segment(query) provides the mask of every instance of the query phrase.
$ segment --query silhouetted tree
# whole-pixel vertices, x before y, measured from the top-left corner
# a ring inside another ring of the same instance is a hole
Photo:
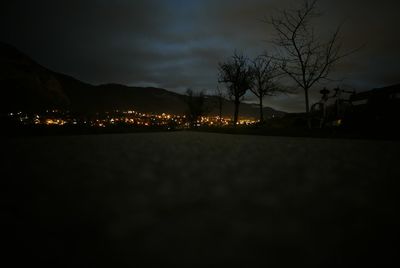
[[[250,89],[255,96],[259,99],[260,117],[260,123],[264,123],[263,108],[263,100],[265,96],[273,96],[280,92],[284,91],[277,85],[277,79],[280,75],[280,71],[279,64],[272,57],[264,56],[260,56],[252,61],[253,81]]]
[[[298,87],[303,89],[305,94],[305,103],[308,120],[308,126],[311,127],[310,115],[309,92],[313,85],[323,79],[327,79],[334,64],[339,60],[352,52],[344,54],[340,54],[341,44],[339,41],[340,25],[332,35],[324,41],[318,36],[316,36],[313,21],[319,15],[317,12],[317,0],[304,0],[301,6],[296,9],[288,9],[281,11],[279,15],[271,17],[267,22],[273,26],[277,35],[274,43],[277,45],[278,53],[277,59],[279,60],[282,71],[296,83]]]
[[[225,62],[219,64],[219,82],[227,84],[228,93],[229,97],[234,100],[234,117],[233,122],[236,126],[238,121],[239,115],[239,108],[242,98],[250,88],[252,83],[252,70],[247,57],[240,53],[235,52],[231,59]]]
[[[187,105],[187,111],[186,115],[190,125],[190,127],[194,127],[201,116],[205,115],[206,111],[205,102],[205,95],[203,91],[197,92],[195,92],[191,89],[187,89],[185,99],[185,101]]]

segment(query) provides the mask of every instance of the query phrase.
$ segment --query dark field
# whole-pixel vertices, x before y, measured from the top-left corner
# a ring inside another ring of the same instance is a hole
[[[397,262],[400,219],[398,215],[398,196],[400,183],[399,142],[268,137],[213,134],[188,132],[112,135],[15,138],[3,138],[1,145],[3,153],[2,172],[2,221],[3,243],[8,248],[4,253],[16,265],[25,262],[55,267],[99,267],[163,267],[169,264],[187,267],[220,267],[224,265],[244,267],[335,267],[384,266]]]

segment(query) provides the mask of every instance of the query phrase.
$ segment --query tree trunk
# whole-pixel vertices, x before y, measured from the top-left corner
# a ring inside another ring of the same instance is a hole
[[[222,97],[219,97],[219,123],[221,127],[222,125],[222,115],[223,101]]]
[[[234,103],[234,126],[236,126],[238,121],[239,115],[239,111],[240,99],[236,97]]]
[[[259,101],[260,115],[260,124],[264,123],[263,108],[263,99],[260,95]]]
[[[311,117],[309,103],[309,88],[306,88],[304,89],[305,93],[305,97],[306,109],[307,125],[310,130],[311,128]]]

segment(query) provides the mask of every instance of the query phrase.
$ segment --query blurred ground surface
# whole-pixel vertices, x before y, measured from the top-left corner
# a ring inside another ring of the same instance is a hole
[[[247,267],[278,267],[290,265],[314,267],[331,267],[358,266],[361,262],[381,265],[396,261],[399,247],[396,243],[399,237],[398,195],[400,182],[399,142],[294,138],[229,135],[187,132],[112,135],[12,138],[1,140],[3,155],[2,198],[3,230],[8,249],[5,253],[17,263],[26,260],[33,264],[73,267],[78,265],[120,267],[164,266],[168,264],[189,267],[220,267],[224,265]]]

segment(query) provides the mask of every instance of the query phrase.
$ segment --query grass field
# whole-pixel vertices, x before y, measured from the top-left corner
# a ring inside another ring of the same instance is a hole
[[[244,267],[277,267],[285,266],[332,267],[358,267],[361,263],[382,265],[397,262],[399,230],[398,201],[400,171],[399,158],[400,143],[385,141],[342,140],[234,135],[189,132],[147,133],[112,135],[5,138],[0,142],[5,159],[2,163],[2,205],[4,241],[8,249],[5,253],[17,264],[24,261],[34,264],[71,267],[82,265],[89,267],[142,267],[171,265],[189,267],[220,267],[224,265]]]

